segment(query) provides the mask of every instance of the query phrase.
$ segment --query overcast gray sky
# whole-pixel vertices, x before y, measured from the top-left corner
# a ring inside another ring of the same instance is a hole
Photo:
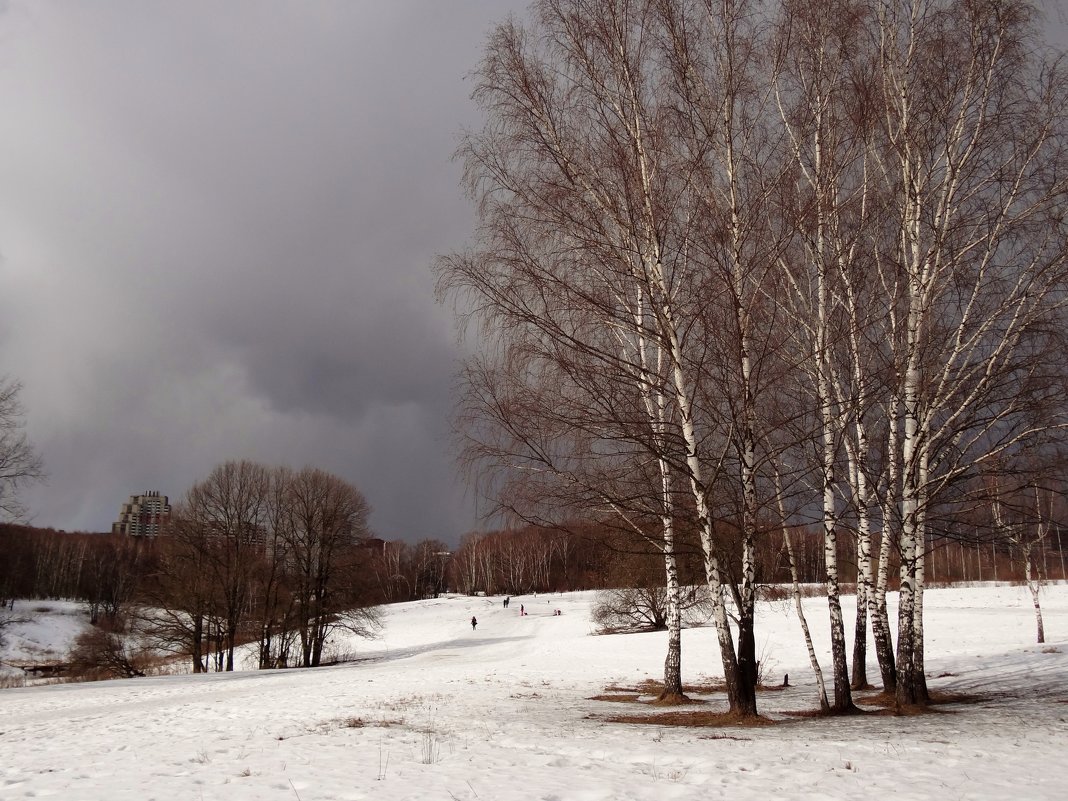
[[[452,377],[458,356],[450,312],[435,305],[430,267],[435,254],[460,247],[472,229],[472,214],[459,186],[459,167],[449,160],[462,127],[479,124],[464,75],[476,65],[488,28],[526,0],[368,0],[364,2],[64,2],[0,0],[0,373],[21,379],[28,426],[51,474],[47,484],[22,494],[36,526],[107,531],[125,496],[153,488],[176,498],[223,460],[243,458],[332,470],[362,488],[373,508],[372,527],[385,538],[455,537],[476,525],[474,506],[455,474],[447,439]]]

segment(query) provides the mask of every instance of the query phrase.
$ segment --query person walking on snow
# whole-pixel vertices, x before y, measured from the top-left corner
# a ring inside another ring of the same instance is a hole
[[[474,615],[471,619],[472,630],[474,631],[476,629],[477,625],[477,619]]]

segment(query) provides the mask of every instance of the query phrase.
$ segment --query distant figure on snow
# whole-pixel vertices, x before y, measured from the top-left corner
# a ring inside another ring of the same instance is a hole
[[[471,624],[473,632],[476,629],[477,625],[477,619],[474,615],[471,619]]]
[[[510,597],[509,599],[509,597],[505,597],[503,601],[503,607],[508,609]]]
[[[525,616],[526,615],[525,610],[525,606],[521,604],[520,612],[521,616]]]

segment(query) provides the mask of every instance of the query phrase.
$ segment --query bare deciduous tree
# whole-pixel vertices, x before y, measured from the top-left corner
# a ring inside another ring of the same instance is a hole
[[[325,643],[330,632],[338,623],[342,614],[360,605],[350,590],[355,585],[353,572],[358,568],[358,554],[354,547],[367,537],[367,519],[370,509],[362,494],[353,486],[338,477],[321,470],[308,467],[294,473],[275,474],[283,482],[285,510],[279,517],[282,522],[281,537],[286,542],[285,569],[293,594],[303,665],[318,666],[321,662]]]
[[[22,384],[9,378],[0,377],[0,514],[10,519],[18,519],[25,513],[18,500],[17,491],[21,485],[42,478],[44,469],[40,458],[25,434],[23,417],[24,412],[19,399]]]

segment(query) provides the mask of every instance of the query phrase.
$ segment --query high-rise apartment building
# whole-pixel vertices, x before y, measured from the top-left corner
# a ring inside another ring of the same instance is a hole
[[[141,495],[130,496],[128,501],[122,505],[118,521],[112,524],[112,534],[153,537],[159,534],[162,526],[170,519],[171,507],[167,496],[163,496],[157,491],[149,491]]]

